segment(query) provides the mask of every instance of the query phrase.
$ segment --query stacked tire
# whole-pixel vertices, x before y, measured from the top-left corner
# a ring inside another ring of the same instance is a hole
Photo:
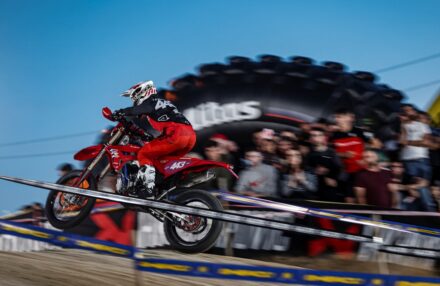
[[[356,115],[358,125],[371,129],[381,139],[385,141],[397,137],[399,125],[398,113],[403,96],[401,92],[379,82],[373,73],[362,71],[348,72],[343,64],[330,61],[317,65],[311,58],[296,56],[285,60],[275,55],[262,55],[255,61],[247,57],[233,56],[228,58],[226,64],[220,63],[203,64],[199,68],[197,74],[187,74],[172,81],[170,90],[161,90],[162,95],[175,102],[179,109],[186,112],[197,129],[199,142],[218,132],[226,134],[242,145],[249,143],[251,133],[260,128],[291,129],[298,128],[303,122],[313,122],[322,118],[331,119],[332,113],[339,108],[347,108],[353,110]],[[258,116],[245,116],[245,110],[252,101],[259,110]],[[236,115],[227,117],[228,112]]]

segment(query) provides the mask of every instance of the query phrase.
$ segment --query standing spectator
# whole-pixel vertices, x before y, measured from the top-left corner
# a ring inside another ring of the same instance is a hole
[[[219,133],[215,134],[209,138],[210,140],[216,142],[218,147],[221,154],[221,161],[225,162],[232,165],[235,165],[235,158],[239,148],[238,147],[236,143],[230,140],[229,139],[226,135]]]
[[[74,170],[74,166],[72,164],[68,163],[64,163],[60,165],[57,168],[58,173],[59,177],[61,177],[65,175],[73,170]]]
[[[229,171],[223,168],[214,168],[213,171],[215,175],[215,178],[203,184],[203,189],[230,191],[232,188],[233,182],[233,178]],[[219,143],[210,139],[204,147],[204,153],[207,159],[210,160],[220,162],[225,162],[225,156],[224,151],[222,146],[219,146]]]
[[[251,149],[245,152],[245,160],[247,163],[247,168],[239,173],[239,179],[236,185],[235,190],[239,193],[245,194],[245,195],[258,197],[259,196],[276,196],[277,184],[277,173],[275,169],[271,166],[263,163],[263,156],[259,150]]]
[[[384,151],[384,146],[383,142],[379,139],[374,137],[372,137],[369,142],[369,149],[373,150],[378,155],[380,167],[388,168],[390,163],[390,159],[387,154],[385,150]]]
[[[403,190],[399,191],[402,196],[401,202],[401,206],[403,210],[414,211],[422,211],[426,210],[422,201],[420,191],[421,188],[428,188],[426,181],[420,178],[414,177],[408,176],[410,175],[405,175],[405,183]]]
[[[416,110],[412,105],[404,105],[402,108],[403,113],[401,131],[400,143],[403,147],[401,151],[401,159],[404,163],[405,169],[409,176],[419,178],[425,181],[427,186],[431,179],[431,169],[429,157],[429,149],[432,145],[431,135],[431,131],[428,125],[419,121],[419,115]],[[419,189],[422,202],[426,210],[431,211],[435,211],[435,204],[428,186]]]
[[[318,198],[322,200],[329,201],[344,202],[344,194],[338,189],[338,181],[341,169],[342,169],[342,164],[339,158],[333,149],[328,146],[328,140],[324,130],[318,127],[313,127],[310,132],[310,141],[312,148],[308,156],[307,164],[313,169],[318,179]]]
[[[270,165],[276,168],[280,167],[280,160],[276,153],[277,151],[277,145],[276,138],[274,130],[265,128],[261,131],[260,132],[260,146],[257,147],[258,151],[260,151],[263,156],[263,163]]]
[[[38,226],[43,226],[43,222],[42,220],[44,216],[44,209],[40,202],[35,202],[31,205],[32,211],[32,220],[33,218],[32,224]]]
[[[400,151],[399,147],[399,134],[395,134],[390,138],[386,139],[383,143],[383,151],[389,159],[391,162],[396,161],[398,161],[400,157],[399,156]]]
[[[290,150],[294,147],[295,147],[295,145],[294,143],[290,138],[281,136],[278,141],[277,144],[277,152],[279,157],[283,159],[286,159],[287,153]]]
[[[299,127],[300,127],[300,131],[297,137],[299,142],[305,142],[309,140],[309,133],[311,129],[312,125],[311,123],[307,122],[302,122]]]
[[[362,156],[366,143],[370,141],[371,135],[359,128],[354,126],[355,116],[353,112],[347,109],[340,109],[335,112],[334,117],[337,127],[337,131],[334,132],[331,141],[335,150],[342,161],[344,172],[341,182],[346,193],[345,196],[345,201],[352,204],[354,201],[353,185],[355,174],[363,168],[361,164]]]
[[[395,195],[393,187],[392,188],[391,172],[383,169],[379,167],[378,156],[373,150],[367,150],[363,152],[362,159],[366,168],[356,174],[354,184],[354,189],[356,197],[356,201],[361,204],[368,204],[388,208],[397,206],[397,199]]]
[[[419,117],[421,122],[426,124],[430,127],[431,133],[431,140],[432,140],[429,152],[430,163],[432,170],[431,174],[432,174],[430,183],[432,187],[431,188],[431,192],[435,200],[437,200],[434,192],[438,189],[437,185],[440,180],[440,128],[433,126],[432,117],[426,112],[419,112]]]
[[[397,208],[399,209],[403,209],[402,205],[403,193],[406,190],[404,177],[405,175],[403,165],[402,163],[398,161],[394,161],[389,164],[389,168],[391,173],[391,184],[390,186],[393,192],[395,192],[397,196]]]
[[[314,173],[309,171],[304,170],[302,156],[298,149],[293,149],[288,152],[288,161],[290,169],[289,173],[284,175],[281,184],[280,192],[282,197],[289,198],[312,198],[317,189],[317,179]]]
[[[258,130],[252,133],[252,141],[255,149],[260,150],[262,143],[262,141],[261,130]]]
[[[309,154],[311,150],[311,145],[309,141],[310,135],[309,133],[307,141],[299,141],[297,145],[298,145],[298,148],[301,153],[302,157],[306,159],[308,158],[308,154]]]
[[[280,161],[280,167],[279,169],[280,173],[286,173],[288,169],[288,167],[287,152],[293,148],[296,147],[294,143],[291,138],[292,137],[287,137],[281,136],[277,143],[277,151],[278,157]]]
[[[300,131],[298,135],[298,140],[297,142],[298,148],[302,155],[303,159],[306,159],[311,147],[309,141],[310,135],[310,131],[312,127],[312,123],[306,122],[304,122],[300,124]]]
[[[397,201],[397,208],[410,211],[418,211],[422,209],[419,192],[417,190],[420,186],[418,185],[421,181],[411,177],[405,174],[404,170],[403,163],[396,161],[390,163],[391,175],[392,176],[391,180],[392,184],[390,186],[393,192],[395,192]]]

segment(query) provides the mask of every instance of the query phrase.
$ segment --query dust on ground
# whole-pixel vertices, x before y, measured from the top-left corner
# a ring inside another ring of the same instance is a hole
[[[230,285],[248,286],[255,285],[255,282],[198,278],[155,274],[147,272],[135,272],[132,260],[113,256],[97,254],[85,251],[61,249],[37,252],[0,252],[0,286],[46,286],[71,285],[80,286],[97,285],[156,285],[160,286],[207,285],[221,286]],[[378,264],[370,262],[359,262],[346,259],[270,256],[260,260],[246,259],[219,255],[205,254],[187,255],[165,250],[148,252],[149,257],[169,258],[190,261],[199,261],[219,263],[228,263],[248,265],[259,265],[296,268],[297,265],[302,268],[361,272],[378,273]],[[427,276],[437,276],[433,271],[388,264],[388,271],[392,274]],[[261,285],[284,285],[275,283],[261,283]],[[136,284],[136,276],[140,282]]]

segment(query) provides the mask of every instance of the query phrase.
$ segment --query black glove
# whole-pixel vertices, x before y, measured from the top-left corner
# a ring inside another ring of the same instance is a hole
[[[125,117],[125,113],[121,110],[117,110],[113,112],[112,116],[113,120],[118,121],[119,121]]]
[[[150,141],[155,138],[143,129],[138,126],[132,122],[127,122],[126,127],[127,130],[131,133],[135,135],[140,137],[142,140],[143,141]]]
[[[144,131],[145,132],[141,132],[144,133],[140,135],[140,136],[142,140],[143,141],[144,141],[148,142],[153,140],[155,138],[152,135]]]

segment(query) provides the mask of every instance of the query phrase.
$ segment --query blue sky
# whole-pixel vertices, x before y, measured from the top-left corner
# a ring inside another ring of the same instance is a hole
[[[261,54],[273,54],[285,57],[299,55],[312,57],[319,62],[329,60],[342,62],[352,70],[374,71],[392,65],[440,52],[440,36],[439,1],[390,1],[363,1],[341,0],[326,1],[260,0],[198,1],[68,0],[0,0],[0,100],[1,144],[24,140],[98,130],[106,126],[107,122],[100,114],[100,109],[106,105],[116,109],[130,104],[118,94],[140,80],[153,79],[159,87],[166,87],[170,79],[194,70],[199,64],[220,61],[231,55],[240,55],[254,58]],[[71,154],[19,159],[0,159],[0,174],[55,182],[57,176],[55,169],[60,162],[73,162]],[[440,79],[440,58],[428,62],[380,74],[380,81],[398,89],[403,89],[422,83]],[[70,151],[75,151],[94,143],[95,136],[90,135],[70,139],[24,145],[0,147],[0,156]],[[46,191],[0,181],[0,210],[11,211],[31,201],[44,201]],[[423,109],[438,91],[440,84],[408,93],[408,100]]]

